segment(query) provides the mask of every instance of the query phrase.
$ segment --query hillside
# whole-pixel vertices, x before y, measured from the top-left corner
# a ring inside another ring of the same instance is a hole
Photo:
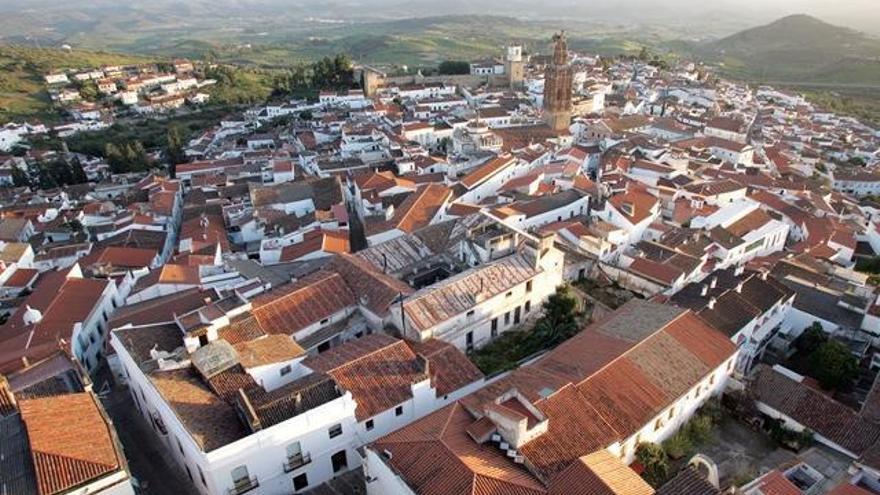
[[[53,71],[72,68],[85,68],[99,66],[144,62],[148,60],[142,57],[114,53],[83,51],[79,50],[67,51],[56,49],[0,45],[0,123],[21,116],[33,116],[52,120],[56,113],[51,111],[51,103],[45,89],[44,74]]]
[[[776,82],[858,85],[872,85],[880,83],[880,40],[851,29],[835,26],[806,15],[793,15],[778,20],[772,23],[743,31],[719,40],[706,43],[696,48],[697,55],[708,61],[718,64],[728,75],[756,81]]]

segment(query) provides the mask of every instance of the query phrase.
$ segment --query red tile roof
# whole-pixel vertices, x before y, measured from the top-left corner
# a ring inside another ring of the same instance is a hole
[[[120,469],[120,461],[107,423],[102,415],[91,393],[78,393],[44,398],[21,400],[18,405],[26,428],[36,474],[38,494],[45,495],[61,493],[102,476]]]
[[[358,405],[355,412],[358,421],[363,421],[382,412],[386,411],[412,398],[412,385],[429,378],[416,355],[405,342],[383,334],[372,334],[357,340],[351,341],[304,360],[302,364],[315,371],[329,375],[345,390],[350,391]]]
[[[472,189],[478,185],[516,162],[516,158],[510,155],[505,154],[499,156],[480,166],[460,180],[460,183],[468,189]]]
[[[357,303],[355,296],[339,274],[324,270],[320,270],[295,282],[281,286],[252,299],[252,314],[265,332],[292,335],[312,324],[317,323]]]

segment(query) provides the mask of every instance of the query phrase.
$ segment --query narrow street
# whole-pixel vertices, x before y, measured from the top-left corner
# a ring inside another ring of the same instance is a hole
[[[107,396],[102,399],[103,404],[115,426],[132,474],[140,484],[140,494],[149,495],[198,495],[185,475],[175,466],[167,462],[167,454],[141,418],[126,388],[120,387],[113,387]]]

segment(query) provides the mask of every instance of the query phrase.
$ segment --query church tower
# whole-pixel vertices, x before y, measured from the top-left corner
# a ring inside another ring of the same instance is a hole
[[[508,77],[511,90],[512,89],[519,89],[523,86],[524,76],[524,63],[522,53],[522,47],[517,45],[512,45],[507,47],[507,54],[505,60],[505,73]]]
[[[554,51],[551,63],[547,67],[545,73],[543,109],[544,107],[544,117],[549,127],[556,131],[568,130],[571,122],[572,110],[572,69],[568,62],[568,56],[567,45],[564,32],[553,36],[554,44]]]

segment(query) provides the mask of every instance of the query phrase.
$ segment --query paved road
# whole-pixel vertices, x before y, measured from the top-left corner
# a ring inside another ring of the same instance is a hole
[[[196,491],[184,474],[176,467],[167,462],[168,453],[162,447],[136,409],[127,389],[115,386],[103,400],[103,404],[115,425],[119,438],[122,443],[131,473],[142,485],[142,493],[146,495],[197,495]]]

